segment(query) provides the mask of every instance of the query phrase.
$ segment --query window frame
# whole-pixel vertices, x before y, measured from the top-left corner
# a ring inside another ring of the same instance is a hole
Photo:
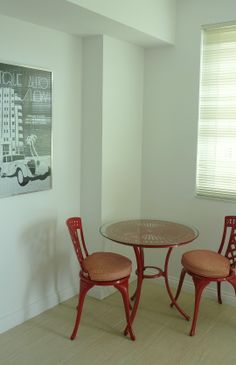
[[[208,186],[208,189],[204,189],[203,185],[199,189],[199,185],[198,177],[199,173],[200,145],[201,142],[200,139],[203,138],[200,132],[201,127],[202,97],[202,88],[204,76],[203,70],[204,64],[203,65],[204,51],[205,51],[204,46],[204,34],[207,30],[223,28],[230,27],[234,26],[236,31],[236,22],[229,22],[227,23],[222,23],[207,25],[202,26],[201,31],[201,39],[200,58],[199,81],[198,106],[198,118],[197,139],[196,162],[195,188],[195,197],[202,199],[210,199],[222,201],[232,202],[236,203],[236,185],[235,183],[234,196],[225,190],[224,194],[217,193],[215,188],[215,191]],[[236,49],[236,34],[235,36],[235,51]],[[235,56],[235,65],[236,63],[236,54]],[[235,146],[236,144],[236,135],[235,137]],[[235,120],[236,118],[236,112],[235,114]],[[236,89],[236,82],[235,87]]]

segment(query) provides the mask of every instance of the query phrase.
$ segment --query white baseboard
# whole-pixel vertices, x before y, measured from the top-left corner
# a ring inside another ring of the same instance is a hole
[[[117,290],[112,286],[97,287],[99,286],[93,288],[89,291],[88,295],[97,299],[101,300],[110,295],[112,294]],[[131,275],[129,282],[131,283],[132,282],[135,280],[136,280],[136,275]]]
[[[29,304],[22,308],[13,312],[6,313],[0,317],[0,334],[30,319],[55,306],[64,301],[74,296],[78,293],[78,289],[71,287],[60,291],[51,295],[45,296],[41,299]]]
[[[97,287],[93,287],[88,293],[88,295],[94,298],[101,300],[107,297],[115,292],[117,290],[113,287],[109,287],[111,286],[106,287],[100,286],[102,287],[98,286]]]
[[[28,304],[23,308],[21,308],[15,311],[6,313],[0,316],[0,334],[34,317],[55,306],[64,301],[65,301],[78,294],[78,288],[70,287],[50,295],[46,295],[42,298],[32,303]],[[88,294],[89,295],[97,299],[101,300],[110,295],[114,293],[116,288],[107,286],[109,287],[95,287],[90,290]],[[130,281],[135,280],[137,276],[133,276]]]
[[[230,304],[228,305],[236,306],[236,299],[234,291],[232,287],[228,284],[230,289],[232,288],[232,290],[230,294],[229,292],[224,290],[224,289],[222,284],[221,294],[223,303]],[[210,285],[204,289],[202,296],[205,297],[217,299],[217,289],[216,284],[213,286]],[[193,293],[194,295],[195,290],[193,282],[190,277],[186,276],[183,286],[182,290],[188,292]],[[180,279],[173,276],[170,276],[169,279],[169,283],[172,288],[177,288],[178,283]],[[164,285],[164,280],[154,280],[151,282],[155,282],[155,283]]]
[[[13,312],[7,313],[0,317],[0,334],[32,318],[51,308],[68,299],[78,294],[78,288],[71,287],[60,291],[56,294],[49,295],[35,302],[30,304],[25,307]],[[113,287],[94,287],[89,291],[89,295],[97,299],[101,300],[110,295],[114,293],[116,289]],[[232,294],[222,288],[222,298],[223,302],[236,307],[236,300],[233,289]],[[203,295],[212,298],[216,298],[217,294],[216,287],[212,287],[208,286],[204,291]],[[183,289],[184,291],[194,293],[194,286],[192,281],[186,278],[184,282]],[[177,287],[179,278],[174,277],[170,275],[169,282],[171,287],[175,288]],[[164,280],[155,280],[155,279],[151,281],[152,283],[164,285]],[[136,280],[136,276],[131,276],[130,282]]]
[[[91,296],[97,299],[101,300],[115,292],[115,288],[111,287],[95,287],[89,292]],[[224,290],[223,285],[222,287],[222,292],[221,290],[223,304],[224,303],[229,304],[229,305],[236,306],[236,300],[234,292],[232,287],[232,291],[230,294],[229,292]],[[216,284],[215,287],[209,286],[204,290],[203,295],[204,296],[210,298],[217,298],[217,293]],[[195,294],[194,293],[194,285],[191,279],[189,281],[186,275],[182,290],[188,292]],[[175,276],[170,276],[169,279],[169,283],[171,287],[176,289],[179,281],[179,278],[173,277]],[[164,279],[159,278],[161,279],[160,280],[156,280],[154,279],[150,281],[155,284],[164,285]],[[132,276],[130,280],[130,282],[136,280],[136,276]]]

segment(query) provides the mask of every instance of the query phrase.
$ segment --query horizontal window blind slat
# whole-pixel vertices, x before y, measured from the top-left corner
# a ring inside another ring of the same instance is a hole
[[[222,199],[236,199],[236,25],[205,29],[203,33],[201,75],[199,106],[198,154],[197,159],[197,170],[196,187],[197,195]]]

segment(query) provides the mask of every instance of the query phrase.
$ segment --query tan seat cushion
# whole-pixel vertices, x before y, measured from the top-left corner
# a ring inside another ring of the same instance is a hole
[[[225,257],[213,251],[207,250],[194,250],[185,253],[182,257],[182,264],[185,269],[191,272],[200,276],[216,278],[224,277],[229,275],[230,269],[230,264],[229,260]]]
[[[84,266],[88,273],[91,279],[97,281],[111,281],[120,279],[129,276],[131,272],[132,268],[132,263],[129,259],[122,255],[110,252],[97,252],[88,256],[84,261]]]

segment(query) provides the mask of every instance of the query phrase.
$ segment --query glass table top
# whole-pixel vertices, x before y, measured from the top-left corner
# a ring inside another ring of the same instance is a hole
[[[134,220],[128,220],[112,222],[103,225],[100,229],[100,233],[105,237],[111,240],[119,243],[133,246],[152,247],[171,247],[183,245],[193,241],[198,237],[198,232],[196,228],[178,223],[153,219],[136,219]]]

